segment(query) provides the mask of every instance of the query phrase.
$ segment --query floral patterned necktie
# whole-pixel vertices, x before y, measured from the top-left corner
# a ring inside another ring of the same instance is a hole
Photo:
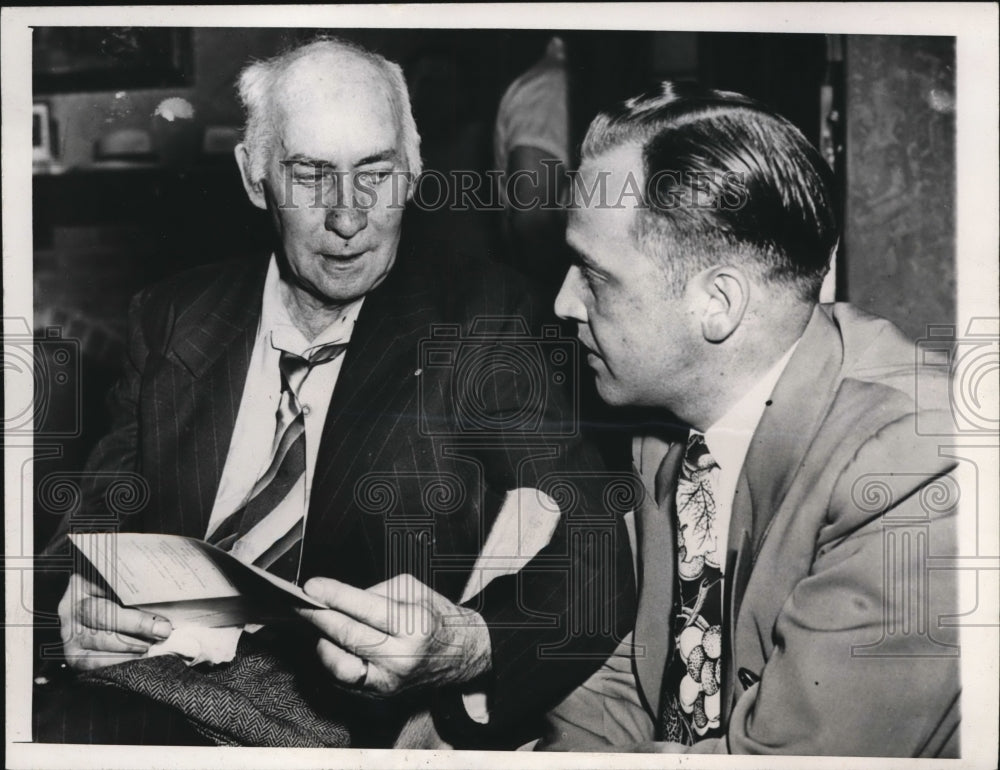
[[[658,739],[690,745],[699,740],[722,735],[721,714],[723,576],[720,559],[725,543],[720,543],[716,525],[717,511],[710,478],[713,470],[718,467],[701,434],[691,432],[675,492],[677,549],[677,571],[673,611],[673,652],[664,675],[661,718],[657,730]],[[657,483],[656,498],[659,505],[671,490],[662,488]]]

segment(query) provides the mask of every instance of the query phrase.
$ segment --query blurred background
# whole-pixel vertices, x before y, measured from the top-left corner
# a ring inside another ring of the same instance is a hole
[[[494,144],[511,109],[539,107],[510,95],[514,81],[528,94],[531,78],[558,67],[565,99],[557,100],[565,126],[559,149],[540,147],[573,168],[581,135],[598,108],[664,79],[693,80],[757,97],[788,117],[813,141],[833,168],[842,202],[844,234],[828,294],[890,318],[916,339],[926,335],[928,325],[955,323],[955,54],[953,38],[800,34],[522,30],[327,30],[358,42],[402,64],[409,82],[427,170],[489,170],[505,162]],[[35,481],[57,471],[79,470],[94,441],[108,428],[102,402],[119,369],[129,296],[155,280],[196,264],[257,254],[269,246],[265,216],[247,202],[231,153],[243,121],[233,83],[244,64],[315,36],[320,30],[282,29],[35,27],[33,41],[34,146],[33,151],[34,326],[43,399],[37,393],[34,416],[37,451]],[[410,235],[426,227],[453,240],[460,248],[531,269],[518,258],[501,211],[408,212]],[[36,500],[35,542],[44,545],[57,521],[42,496]],[[557,275],[563,258],[553,249],[550,266]],[[553,59],[552,38],[562,41]]]

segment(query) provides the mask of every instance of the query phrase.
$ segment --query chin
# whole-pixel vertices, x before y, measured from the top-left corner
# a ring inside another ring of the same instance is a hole
[[[642,390],[631,384],[598,375],[595,380],[596,389],[601,399],[610,406],[619,407],[663,407],[663,401],[647,390]]]
[[[365,270],[362,265],[356,265],[351,268],[337,270],[318,274],[311,283],[318,293],[332,300],[341,301],[349,301],[367,293],[376,283],[375,277]]]
[[[352,287],[342,287],[335,289],[327,289],[320,292],[321,298],[327,303],[333,305],[345,305],[359,299],[367,294],[367,290],[355,289]]]
[[[598,376],[595,381],[597,391],[602,400],[608,404],[614,406],[626,406],[631,403],[626,394],[616,384],[605,381],[602,377]]]

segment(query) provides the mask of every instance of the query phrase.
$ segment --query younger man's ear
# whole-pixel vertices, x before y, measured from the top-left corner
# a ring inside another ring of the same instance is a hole
[[[267,210],[266,198],[262,181],[252,181],[250,173],[250,161],[249,152],[245,144],[241,143],[234,148],[234,153],[244,188],[252,204],[260,209]]]
[[[714,343],[720,343],[727,339],[738,327],[743,320],[750,298],[751,284],[743,270],[735,266],[720,266],[705,271],[698,278],[704,301],[704,308],[701,320],[702,333],[707,341]]]

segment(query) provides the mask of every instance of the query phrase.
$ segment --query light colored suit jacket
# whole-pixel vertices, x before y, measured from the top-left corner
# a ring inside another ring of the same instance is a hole
[[[951,474],[956,462],[939,451],[950,431],[946,375],[917,366],[918,349],[891,324],[845,305],[817,306],[754,434],[738,483],[729,532],[726,582],[723,702],[728,724],[726,737],[695,744],[694,752],[877,756],[957,756],[960,682],[957,629],[948,622],[958,614],[955,572],[934,568],[936,558],[955,556],[958,488]],[[673,531],[648,495],[636,512],[640,601],[632,658],[637,693],[623,693],[620,655],[554,712],[547,747],[571,748],[576,735],[591,749],[600,735],[609,744],[646,737],[660,711],[660,687],[673,642],[669,631],[674,569]],[[579,733],[575,716],[579,693],[584,693],[602,724],[590,720]],[[742,668],[757,682],[745,687],[737,677]],[[595,710],[593,695],[611,692]]]

